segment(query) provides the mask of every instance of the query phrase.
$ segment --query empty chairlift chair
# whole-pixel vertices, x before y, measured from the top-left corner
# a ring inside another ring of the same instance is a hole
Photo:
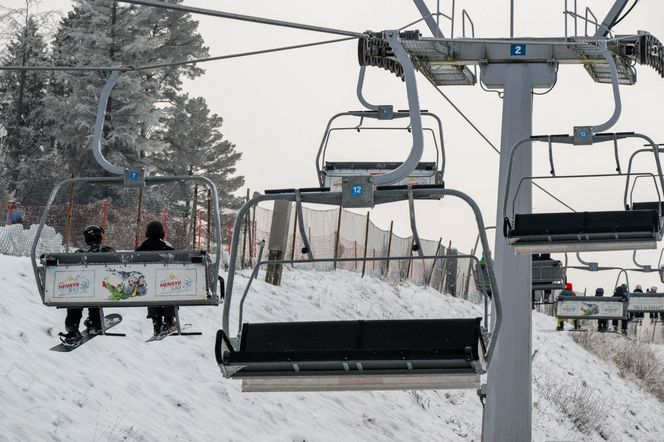
[[[510,194],[508,186],[503,205],[504,221],[503,233],[508,243],[514,247],[517,254],[528,253],[541,253],[639,249],[656,248],[656,242],[662,239],[662,218],[661,190],[664,186],[664,181],[659,156],[655,152],[656,174],[646,174],[654,179],[659,201],[644,203],[635,203],[631,207],[626,204],[627,210],[544,213],[514,213],[513,205],[511,218],[508,212]],[[575,144],[574,136],[556,135],[554,136],[535,136],[520,141],[512,148],[507,182],[510,183],[511,167],[515,151],[525,142],[543,142],[552,143]],[[632,138],[641,138],[657,149],[656,144],[649,138],[643,135],[631,133],[617,133],[615,134],[593,134],[593,143],[612,141],[617,144],[617,139]],[[535,178],[552,178],[605,177],[611,175],[581,175],[553,177],[524,177],[521,182]]]
[[[537,259],[533,258],[532,263],[532,290],[555,290],[564,288],[566,283],[566,270],[561,261],[550,259]]]
[[[331,161],[326,161],[327,149],[333,134],[339,131],[350,131],[354,132],[367,131],[387,132],[392,131],[410,131],[410,126],[395,127],[379,126],[363,126],[364,120],[396,120],[409,118],[409,111],[405,110],[393,111],[391,106],[381,106],[379,110],[350,111],[334,115],[328,122],[316,159],[316,167],[320,187],[328,187],[335,191],[341,190],[342,180],[346,177],[384,175],[394,170],[401,165],[401,162]],[[443,185],[443,179],[445,160],[442,125],[440,119],[434,114],[423,110],[420,115],[434,120],[434,126],[423,128],[423,134],[429,134],[436,154],[435,161],[427,161],[419,162],[406,179],[396,184],[427,185]],[[360,119],[357,125],[342,127],[333,127],[334,122],[343,117],[356,117]],[[360,149],[365,147],[358,146],[355,148]]]
[[[482,318],[454,319],[410,319],[285,322],[251,323],[243,320],[243,303],[249,292],[249,286],[245,289],[239,309],[239,328],[237,338],[230,337],[229,329],[236,261],[243,218],[250,208],[262,201],[282,200],[307,203],[343,206],[341,192],[291,190],[254,197],[241,208],[235,221],[231,257],[224,308],[223,329],[218,332],[216,346],[216,359],[225,377],[243,380],[243,391],[303,391],[404,389],[479,388],[479,375],[486,371],[500,326],[500,305],[498,292],[494,290],[495,327],[492,334],[482,327]],[[400,186],[384,186],[374,192],[374,204],[417,199],[438,199],[444,196],[458,197],[470,204],[478,221],[485,256],[491,256],[479,209],[467,195],[453,190],[422,188],[405,189]],[[298,263],[331,262],[336,259],[317,259],[311,255],[307,260],[260,261],[253,270],[250,285],[260,266],[279,263]],[[361,258],[356,260],[401,260],[409,257]],[[491,259],[488,259],[489,277],[496,287]],[[429,259],[436,258],[420,256],[414,258]]]

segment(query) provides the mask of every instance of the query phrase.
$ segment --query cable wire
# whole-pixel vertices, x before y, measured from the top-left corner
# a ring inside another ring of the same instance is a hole
[[[637,4],[638,4],[639,0],[635,0],[635,1],[632,5],[620,18],[615,21],[609,26],[609,30],[610,30],[615,26],[618,24],[628,16]]]
[[[147,6],[178,11],[196,14],[250,22],[274,26],[277,26],[310,31],[357,37],[363,37],[363,33],[338,29],[285,21],[233,13],[208,9],[187,6],[150,0],[117,0],[118,2],[136,5]]]
[[[355,40],[357,37],[344,37],[344,38],[294,45],[232,54],[195,59],[148,65],[136,66],[53,66],[0,66],[0,70],[33,71],[117,71],[123,72],[142,71],[200,63],[236,58],[297,49],[341,42]]]
[[[461,110],[443,91],[438,88],[436,84],[430,79],[428,80],[434,87],[438,92],[459,114],[487,143],[496,153],[500,154],[500,151],[486,136]],[[546,189],[537,183],[533,182],[533,185],[562,205],[571,211],[576,212],[576,210]]]

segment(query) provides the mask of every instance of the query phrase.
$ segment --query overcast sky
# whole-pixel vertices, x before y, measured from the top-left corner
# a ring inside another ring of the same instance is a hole
[[[356,41],[205,64],[206,74],[184,86],[192,96],[204,96],[213,111],[225,118],[223,132],[244,155],[239,167],[252,191],[288,187],[309,187],[317,185],[314,160],[327,120],[337,112],[361,109],[354,92],[358,73]],[[420,17],[410,0],[337,0],[333,2],[186,0],[187,5],[357,31],[395,29]],[[481,204],[487,226],[495,223],[498,155],[470,128],[421,75],[417,75],[421,107],[436,113],[443,119],[447,157],[446,186],[467,192]],[[573,126],[603,123],[614,109],[610,86],[595,84],[581,66],[560,66],[556,88],[547,95],[534,97],[533,133],[570,133]],[[328,35],[200,16],[200,30],[212,56],[334,38]],[[623,114],[614,131],[640,131],[663,143],[661,102],[664,97],[664,81],[649,67],[637,66],[638,80],[636,86],[622,87]],[[477,234],[468,210],[453,201],[435,203],[418,213],[418,227],[423,237],[451,239],[462,250],[470,250]],[[622,178],[605,180],[548,180],[544,184],[577,210],[606,210],[622,208]],[[564,31],[563,0],[515,0],[515,36],[562,37]],[[500,142],[501,99],[476,87],[444,87],[445,92],[497,146]],[[456,34],[460,33],[461,7],[470,13],[478,37],[507,37],[509,33],[509,0],[458,0]],[[557,173],[614,172],[613,149],[606,147],[560,147],[555,154]],[[644,29],[664,41],[664,1],[643,0],[615,30],[617,34],[632,34]],[[379,68],[368,68],[365,92],[370,101],[406,108],[405,84]],[[616,272],[597,275],[575,272],[569,274],[578,287],[614,286]],[[631,265],[631,252],[585,254],[603,265]],[[565,211],[563,207],[535,189],[533,193],[533,211]],[[376,223],[385,227],[396,216],[399,233],[407,233],[407,217],[382,210],[375,216]],[[548,174],[549,166],[546,148],[535,146],[534,175]],[[579,1],[580,10],[589,6],[601,20],[613,2],[606,0]],[[632,287],[637,283],[653,285],[660,281],[653,275],[632,274],[630,280]],[[66,0],[46,0],[41,7],[66,11],[72,4]],[[660,251],[639,251],[639,260],[655,265]],[[624,145],[623,163],[639,143],[631,142]],[[636,193],[652,199],[655,192],[642,184]],[[377,158],[383,160],[400,160],[410,146],[407,142],[396,158]],[[441,7],[450,15],[452,0],[442,0]],[[21,0],[0,0],[6,6],[21,5]],[[641,169],[653,170],[651,156]],[[443,32],[449,36],[449,25],[443,25]],[[423,24],[419,29],[429,36]],[[437,2],[428,1],[432,10]]]

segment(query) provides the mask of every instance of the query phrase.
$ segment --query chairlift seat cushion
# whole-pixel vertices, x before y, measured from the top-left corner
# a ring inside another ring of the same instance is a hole
[[[273,375],[318,376],[352,374],[370,374],[377,371],[381,373],[389,372],[393,374],[438,371],[452,371],[462,373],[477,373],[483,353],[480,318],[466,319],[437,319],[298,322],[243,324],[240,350],[227,352],[222,358],[224,364],[243,367],[233,377],[243,377]]]
[[[656,210],[632,210],[628,211],[577,212],[530,214],[515,214],[515,226],[509,233],[509,238],[517,238],[531,236],[566,235],[573,234],[636,234],[655,237],[660,230],[660,219]]]

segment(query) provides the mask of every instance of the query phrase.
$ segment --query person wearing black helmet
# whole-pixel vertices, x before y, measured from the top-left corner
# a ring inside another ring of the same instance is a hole
[[[84,229],[83,234],[87,247],[76,250],[77,253],[114,252],[115,250],[111,247],[102,245],[104,229],[96,225],[90,225]],[[62,334],[65,343],[71,344],[75,344],[81,337],[79,326],[83,311],[83,308],[68,308],[65,323],[66,333]],[[88,316],[84,323],[86,330],[90,334],[97,334],[101,332],[101,317],[99,308],[88,308]]]
[[[599,321],[598,319],[598,332],[603,332],[608,331],[608,320],[604,319],[600,319]],[[604,289],[600,287],[596,289],[595,293],[595,297],[603,297],[604,295]]]
[[[146,238],[136,249],[136,251],[148,251],[175,250],[170,244],[164,240],[165,234],[164,226],[158,221],[152,221],[147,225],[145,234]],[[153,331],[155,335],[172,330],[175,325],[175,307],[171,306],[152,306],[147,308],[148,312],[147,318],[151,318],[153,322]]]

